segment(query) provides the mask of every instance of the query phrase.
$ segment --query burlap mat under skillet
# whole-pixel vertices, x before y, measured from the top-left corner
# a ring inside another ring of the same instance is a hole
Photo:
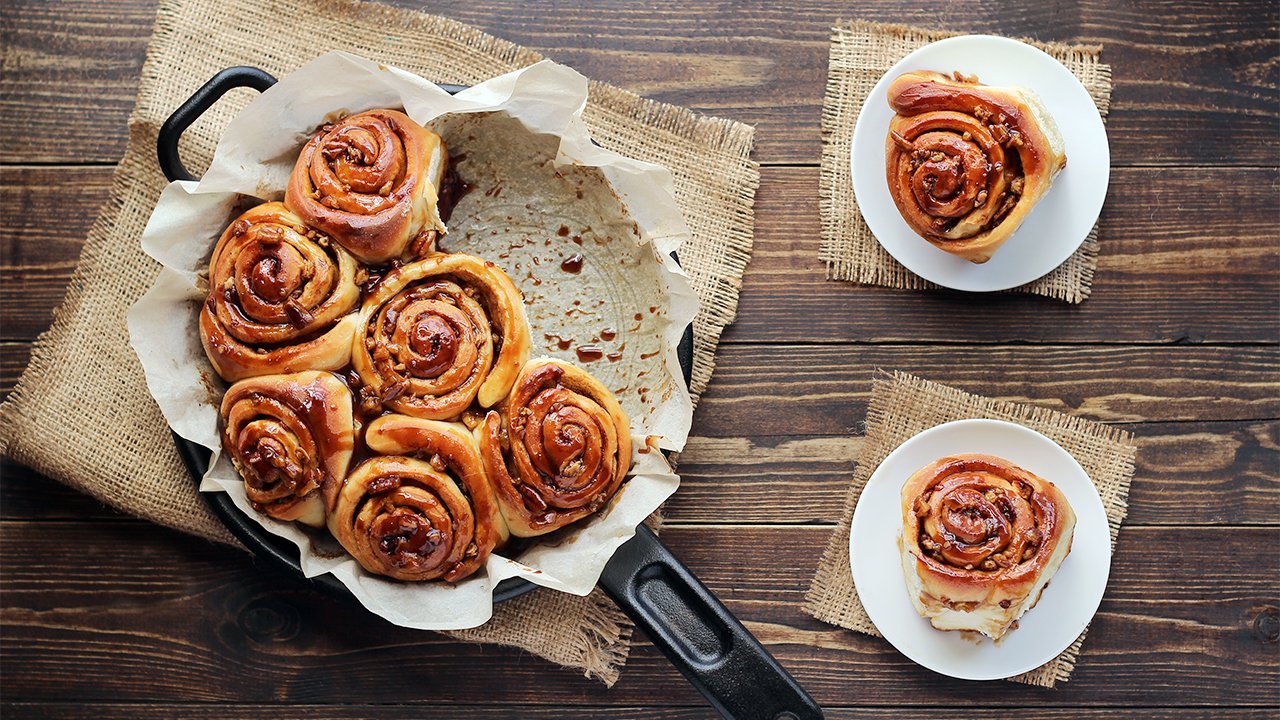
[[[984,398],[900,372],[880,373],[875,376],[866,421],[865,439],[858,458],[841,521],[828,542],[803,608],[818,620],[879,637],[855,591],[851,575],[849,551],[850,524],[857,499],[870,476],[890,452],[919,432],[946,422],[971,418],[992,418],[1018,423],[1044,434],[1065,448],[1080,464],[1098,488],[1109,523],[1112,551],[1127,508],[1127,498],[1137,450],[1130,432],[1043,408]],[[1030,672],[1007,679],[1045,687],[1069,679],[1085,636],[1083,632],[1075,642],[1055,659]]]
[[[135,515],[216,541],[233,541],[207,509],[179,461],[163,419],[147,392],[139,365],[128,344],[125,312],[154,279],[158,267],[140,251],[139,238],[164,181],[155,163],[156,130],[169,113],[218,70],[236,64],[257,65],[279,76],[327,51],[341,49],[407,69],[435,81],[472,84],[540,60],[537,53],[444,18],[349,0],[162,0],[142,73],[136,107],[130,120],[130,141],[113,180],[110,198],[90,232],[67,295],[50,330],[36,342],[29,367],[0,413],[0,453]],[[754,133],[752,127],[645,100],[615,87],[593,82],[586,117],[596,139],[623,154],[669,166],[695,241],[680,254],[703,304],[698,316],[692,389],[696,398],[709,382],[720,332],[735,316],[738,286],[751,250],[757,169],[749,157]],[[584,599],[542,590],[498,606],[493,621],[480,628],[454,634],[458,638],[517,646],[612,684],[627,656],[631,624],[599,591]],[[188,168],[197,174],[206,166],[221,128],[255,93],[239,89],[220,102],[185,134],[181,151]]]
[[[896,288],[930,289],[938,287],[914,274],[894,260],[875,238],[859,212],[854,195],[849,165],[853,131],[863,103],[877,81],[898,61],[920,47],[958,33],[857,21],[833,27],[827,86],[822,115],[823,148],[820,176],[820,208],[822,223],[822,239],[819,257],[827,264],[828,278]],[[1009,292],[1033,293],[1073,303],[1082,302],[1089,294],[1099,249],[1096,224],[1077,252],[1053,272]],[[1111,88],[1111,67],[1100,62],[1101,46],[1046,43],[1024,40],[1051,55],[1075,74],[1093,98],[1105,120],[1109,107]]]

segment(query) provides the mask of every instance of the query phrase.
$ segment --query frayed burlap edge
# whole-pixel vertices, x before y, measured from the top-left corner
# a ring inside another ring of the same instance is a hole
[[[923,430],[950,421],[971,418],[992,418],[1018,423],[1042,433],[1064,447],[1080,463],[1098,488],[1107,515],[1113,553],[1120,526],[1127,512],[1127,500],[1137,450],[1130,432],[1045,408],[985,398],[901,372],[876,371],[867,413],[865,437],[857,462],[840,521],[829,540],[802,608],[819,620],[870,635],[880,636],[859,600],[852,581],[849,552],[850,525],[858,497],[873,472],[893,449]],[[1050,663],[1007,680],[1050,688],[1068,680],[1077,660],[1088,628],[1068,648]]]
[[[877,80],[896,62],[916,48],[959,33],[861,21],[840,23],[833,29],[827,85],[821,120],[823,140],[819,192],[822,235],[819,257],[826,264],[829,279],[904,289],[936,289],[940,287],[915,275],[893,259],[874,237],[857,208],[849,168],[853,131],[863,102]],[[1084,301],[1090,294],[1099,248],[1096,224],[1078,250],[1064,263],[1043,277],[1005,292],[1041,295],[1075,304]],[[1059,60],[1080,79],[1105,119],[1109,110],[1111,90],[1111,67],[1100,62],[1101,46],[1045,43],[1022,39]]]
[[[446,18],[355,0],[227,0],[162,0],[141,76],[137,103],[129,120],[130,142],[112,180],[108,199],[92,227],[63,303],[55,310],[53,325],[34,343],[29,366],[0,410],[0,453],[124,511],[182,531],[229,544],[236,543],[198,497],[179,460],[159,412],[149,398],[123,324],[126,309],[149,286],[156,267],[137,246],[141,228],[164,182],[154,162],[155,140],[160,121],[217,69],[230,64],[254,64],[279,75],[330,49],[344,49],[414,70],[437,81],[471,84],[542,60],[538,53]],[[677,196],[694,239],[680,256],[703,306],[695,322],[694,402],[711,377],[719,335],[736,313],[738,291],[753,241],[753,204],[760,173],[749,157],[755,131],[748,125],[699,115],[593,81],[585,117],[596,139],[613,150],[670,167],[675,175]],[[584,598],[542,590],[496,606],[493,619],[482,627],[448,634],[459,639],[518,647],[613,685],[627,658],[632,625],[599,590]],[[215,105],[184,136],[179,151],[192,171],[206,166],[221,129],[253,94],[237,90]],[[291,34],[259,41],[258,35],[287,21]],[[299,38],[319,38],[302,48]],[[62,452],[65,447],[87,448],[75,453]]]

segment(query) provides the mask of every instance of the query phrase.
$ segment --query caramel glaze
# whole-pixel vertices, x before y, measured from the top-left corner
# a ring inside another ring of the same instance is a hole
[[[892,196],[907,223],[922,237],[941,242],[957,241],[976,236],[1000,225],[1017,205],[1023,193],[1025,175],[1041,173],[1048,160],[1043,154],[1042,134],[1035,119],[1018,103],[971,80],[952,80],[932,73],[911,73],[890,84],[889,103],[896,115],[891,122],[886,170]]]
[[[451,217],[453,211],[460,200],[472,191],[474,187],[461,178],[457,171],[457,165],[466,160],[466,154],[462,153],[451,158],[439,189],[437,206],[439,215],[442,221],[447,223]]]
[[[359,304],[357,261],[327,237],[308,227],[281,204],[272,202],[250,208],[229,225],[216,244],[209,262],[210,290],[200,313],[200,339],[212,364],[222,378],[231,382],[250,376],[293,372],[306,369],[335,369],[343,363],[355,324],[347,317]]]
[[[233,384],[223,398],[220,407],[222,445],[245,482],[247,495],[256,511],[283,520],[300,520],[314,525],[333,504],[340,484],[350,465],[357,433],[350,394],[336,376],[326,372],[310,371],[296,374],[255,377]],[[324,504],[313,513],[305,505],[317,493]]]
[[[564,361],[543,359],[527,363],[501,412],[490,412],[477,432],[482,458],[513,536],[525,537],[541,535],[595,512],[612,498],[629,469],[631,454],[629,422],[612,394],[588,373]]]
[[[369,424],[367,442],[374,455],[351,472],[327,524],[336,538],[367,570],[402,580],[462,580],[481,567],[493,549],[504,542],[508,534],[470,432],[458,424],[417,419],[401,415],[388,415]]]
[[[921,559],[935,571],[957,579],[990,576],[1013,578],[1036,571],[1036,566],[1052,549],[1045,541],[1059,522],[1057,509],[1052,500],[1036,490],[1035,479],[1013,465],[996,463],[978,458],[950,458],[938,466],[914,501],[913,512],[920,518],[917,544],[921,551]]]
[[[425,175],[436,162],[447,162],[447,155],[440,138],[399,111],[384,109],[363,112],[321,127],[304,146],[293,169],[286,192],[285,204],[308,224],[337,239],[356,257],[367,263],[384,262],[403,253],[411,240],[425,226],[438,225],[437,190]]]
[[[568,273],[577,274],[581,272],[585,262],[584,256],[580,253],[574,253],[563,260],[560,265],[561,270]]]

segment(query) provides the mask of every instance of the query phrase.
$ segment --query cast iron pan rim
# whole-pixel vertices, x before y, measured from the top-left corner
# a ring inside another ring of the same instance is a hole
[[[273,534],[239,509],[225,492],[201,492],[213,511],[237,540],[253,552],[255,556],[264,558],[278,569],[282,569],[316,588],[339,597],[351,597],[350,591],[332,574],[326,573],[310,578],[304,577],[297,548],[291,541]],[[198,485],[208,468],[211,454],[205,447],[173,433],[174,440],[183,463]],[[523,595],[539,586],[523,578],[513,577],[499,582],[493,591],[493,602],[498,603]],[[691,382],[693,351],[692,323],[685,330],[677,349],[678,358],[686,386]],[[467,86],[440,83],[441,88],[453,95],[461,91]],[[160,131],[163,138],[167,126]],[[677,260],[676,253],[671,256]]]

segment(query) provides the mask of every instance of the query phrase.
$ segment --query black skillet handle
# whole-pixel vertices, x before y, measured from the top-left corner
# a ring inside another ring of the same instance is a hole
[[[258,68],[246,66],[237,66],[222,70],[201,87],[168,118],[159,131],[157,149],[159,165],[168,180],[192,180],[196,179],[184,167],[178,155],[178,142],[183,132],[211,106],[231,89],[239,87],[250,87],[262,92],[276,83],[276,77]]]
[[[707,589],[647,527],[641,525],[632,539],[620,547],[606,566],[599,584],[722,715],[732,720],[820,720],[823,716],[820,707],[733,615]]]

